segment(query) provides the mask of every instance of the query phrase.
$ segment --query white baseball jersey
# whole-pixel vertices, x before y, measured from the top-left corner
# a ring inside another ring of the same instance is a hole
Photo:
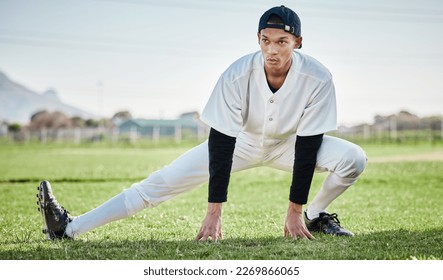
[[[241,139],[251,144],[258,143],[264,147],[273,145],[293,135],[308,136],[328,132],[337,128],[337,119],[335,90],[330,72],[318,61],[307,55],[293,51],[292,64],[282,87],[275,94],[269,89],[264,69],[264,63],[261,51],[258,52],[244,56],[232,64],[220,77],[202,113],[201,120],[211,127],[229,136]]]

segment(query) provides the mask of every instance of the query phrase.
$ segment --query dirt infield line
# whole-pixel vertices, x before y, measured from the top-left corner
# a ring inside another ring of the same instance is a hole
[[[443,161],[443,151],[434,151],[436,152],[431,152],[418,154],[406,155],[389,156],[375,157],[369,158],[368,162],[380,163],[381,162],[394,162],[415,161]]]

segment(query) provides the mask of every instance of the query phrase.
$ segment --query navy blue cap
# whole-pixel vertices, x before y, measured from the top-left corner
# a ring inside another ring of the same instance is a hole
[[[261,17],[259,22],[258,31],[259,33],[262,29],[269,28],[274,28],[281,29],[298,37],[302,36],[301,35],[301,23],[300,19],[296,13],[283,5],[274,7],[265,12]],[[279,17],[283,21],[284,25],[278,24],[269,24],[267,23],[271,15],[275,15]]]

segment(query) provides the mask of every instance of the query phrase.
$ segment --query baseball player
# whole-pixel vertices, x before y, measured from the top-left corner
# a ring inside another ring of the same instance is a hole
[[[200,117],[211,128],[208,140],[187,152],[165,167],[153,173],[147,178],[133,185],[100,206],[80,216],[73,216],[58,203],[52,192],[50,182],[44,181],[39,184],[38,201],[45,225],[45,231],[49,239],[64,238],[73,238],[93,229],[113,221],[131,216],[145,208],[154,207],[205,182],[209,182],[207,213],[195,239],[201,241],[222,239],[222,204],[227,201],[230,173],[260,166],[267,166],[292,173],[292,183],[289,189],[288,207],[284,227],[284,237],[313,239],[313,232],[344,236],[354,236],[351,232],[341,226],[336,214],[326,212],[327,207],[349,187],[354,183],[364,170],[367,159],[363,150],[355,144],[324,134],[337,128],[335,89],[330,72],[318,61],[296,50],[302,47],[301,26],[300,20],[295,12],[284,6],[270,8],[260,17],[257,35],[260,51],[244,56],[233,63],[220,77]],[[306,205],[314,170],[330,172],[321,188],[303,212],[303,205]]]

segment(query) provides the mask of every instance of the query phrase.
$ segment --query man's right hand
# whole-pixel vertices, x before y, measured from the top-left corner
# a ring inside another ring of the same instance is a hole
[[[206,216],[203,221],[201,227],[195,240],[200,241],[207,241],[210,236],[213,241],[216,241],[223,238],[221,226],[222,207],[222,203],[208,203],[208,208]]]

